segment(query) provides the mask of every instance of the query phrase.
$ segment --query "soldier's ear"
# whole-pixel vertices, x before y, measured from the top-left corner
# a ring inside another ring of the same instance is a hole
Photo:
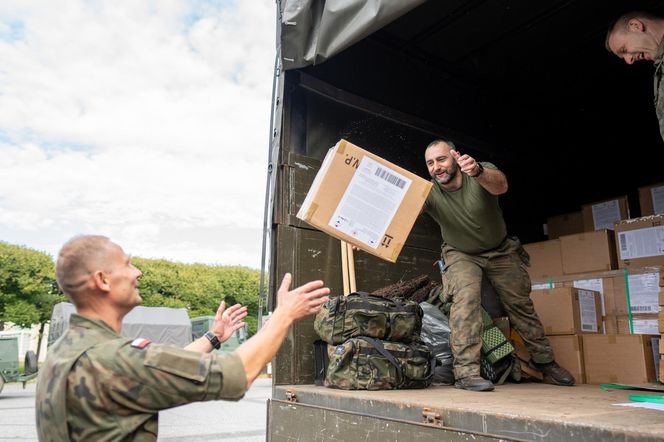
[[[110,280],[109,275],[100,270],[94,272],[92,276],[92,281],[96,289],[106,292],[110,291]]]
[[[633,18],[629,20],[628,25],[628,29],[633,32],[644,32],[645,28],[645,24],[641,20],[636,18]]]

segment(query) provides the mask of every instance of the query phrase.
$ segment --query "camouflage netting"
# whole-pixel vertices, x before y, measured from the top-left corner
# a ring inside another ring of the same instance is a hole
[[[412,279],[395,283],[376,290],[372,294],[392,299],[397,297],[414,301],[419,303],[427,300],[439,290],[441,283],[432,280],[426,275],[421,275]]]

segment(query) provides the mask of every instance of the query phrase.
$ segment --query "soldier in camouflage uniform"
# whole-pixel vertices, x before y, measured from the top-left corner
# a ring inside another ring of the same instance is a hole
[[[449,316],[451,335],[451,346],[454,357],[455,386],[474,391],[493,391],[493,383],[480,377],[480,360],[482,321],[480,309],[481,301],[481,282],[484,274],[491,283],[507,313],[511,324],[520,332],[531,355],[531,364],[543,373],[548,382],[560,385],[573,385],[575,381],[572,375],[554,361],[554,354],[529,296],[531,285],[521,255],[525,253],[517,239],[508,237],[504,220],[498,202],[498,196],[505,193],[508,187],[505,175],[489,162],[479,163],[468,155],[461,155],[450,141],[435,140],[425,150],[425,160],[434,185],[422,209],[440,225],[443,241],[442,256],[444,260],[442,302],[452,304]]]
[[[244,324],[240,321],[246,316],[246,308],[236,305],[226,309],[222,302],[209,333],[182,349],[169,345],[155,344],[146,339],[128,339],[119,335],[123,317],[142,301],[136,284],[141,274],[119,246],[102,236],[83,236],[72,239],[61,249],[56,266],[56,276],[59,285],[76,306],[77,314],[72,314],[67,332],[51,347],[38,379],[36,398],[36,420],[39,441],[156,441],[158,426],[158,411],[192,402],[221,399],[240,400],[248,387],[277,352],[290,326],[295,320],[317,312],[328,299],[329,289],[320,281],[314,281],[290,291],[291,275],[286,273],[277,295],[278,305],[269,321],[260,332],[232,352],[220,355],[209,352]]]
[[[654,75],[654,100],[656,113],[659,123],[661,136],[664,140],[664,65],[664,18],[642,11],[633,11],[622,15],[609,26],[605,42],[606,49],[611,52],[629,64],[642,60],[654,61],[655,70]]]

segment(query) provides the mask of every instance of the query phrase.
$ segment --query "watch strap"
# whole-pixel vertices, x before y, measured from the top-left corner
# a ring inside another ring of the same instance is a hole
[[[220,349],[221,345],[221,343],[217,337],[216,335],[209,331],[207,331],[204,335],[210,342],[214,349]]]
[[[478,166],[478,170],[477,174],[471,176],[472,178],[476,178],[480,176],[484,171],[484,168],[482,164],[478,162],[476,163]]]

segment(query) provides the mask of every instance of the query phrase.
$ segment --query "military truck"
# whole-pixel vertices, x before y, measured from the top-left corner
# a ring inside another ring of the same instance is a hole
[[[336,296],[342,292],[341,243],[295,217],[328,149],[343,138],[428,180],[422,153],[429,142],[438,138],[454,140],[460,151],[497,165],[508,177],[510,189],[500,200],[509,231],[526,243],[548,239],[542,230],[548,216],[574,212],[584,204],[628,194],[632,216],[639,216],[636,188],[662,181],[663,146],[653,106],[652,65],[646,61],[629,67],[603,47],[608,22],[620,13],[637,8],[664,13],[664,3],[658,1],[516,0],[435,1],[411,0],[341,1],[277,0],[277,44],[266,197],[263,271],[270,275],[265,296],[269,311],[274,307],[276,289],[284,272],[293,272],[295,285],[322,278]],[[504,384],[491,393],[474,393],[447,387],[389,391],[341,391],[314,385],[313,341],[317,340],[311,318],[295,324],[273,363],[273,396],[268,405],[267,440],[293,440],[663,440],[662,412],[611,405],[628,401],[625,390],[602,391],[596,384],[565,388],[536,383]],[[395,264],[361,252],[354,253],[357,289],[368,291],[422,274],[440,277],[432,263],[440,257],[440,229],[429,219],[420,216]]]
[[[0,337],[0,394],[4,387],[5,383],[14,382],[23,382],[23,389],[28,381],[35,378],[38,374],[38,367],[36,354],[32,351],[26,351],[24,359],[23,373],[20,371],[18,355],[18,337]]]

